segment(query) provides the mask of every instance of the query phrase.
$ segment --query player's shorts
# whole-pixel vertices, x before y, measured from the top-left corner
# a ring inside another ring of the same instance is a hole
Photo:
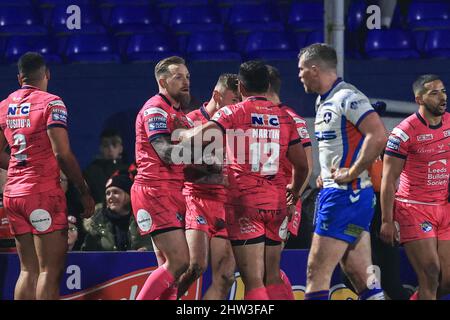
[[[299,229],[301,220],[302,204],[303,203],[299,200],[296,206],[295,211],[291,219],[288,224],[288,228],[289,234],[295,236],[295,238],[298,234]]]
[[[138,226],[139,231],[141,235],[151,234],[153,235],[176,229],[184,229],[185,225],[185,199],[180,190],[163,189],[153,186],[144,186],[134,183],[131,189],[131,200],[134,216]]]
[[[318,203],[316,207],[315,228],[315,233],[322,236],[325,236],[341,240],[351,244],[357,240],[363,231],[369,231],[370,225],[374,212],[374,207],[376,202],[374,192],[372,188],[368,188],[357,190],[344,190],[333,188],[325,188],[320,191],[318,198]]]
[[[38,235],[50,233],[59,230],[63,230],[68,228],[67,215],[67,208],[65,194],[61,188],[57,188],[52,190],[40,193],[18,197],[10,197],[4,196],[4,206],[10,225],[11,233],[15,236],[30,233]]]
[[[287,239],[288,231],[288,224],[287,209],[285,208],[274,210],[261,209],[232,205],[226,205],[226,218],[228,229],[228,234],[232,245],[239,245],[263,242],[277,244],[279,244]]]
[[[394,203],[394,220],[399,224],[400,236],[400,243],[404,243],[417,240],[432,238],[436,238],[439,240],[450,240],[450,204],[437,206],[432,205],[428,205],[407,203],[396,200]]]
[[[210,199],[205,199],[194,196],[187,195],[185,196],[186,204],[186,230],[199,230],[208,234],[209,238],[213,237],[228,238],[228,234],[225,222],[225,209],[223,201],[217,201]]]

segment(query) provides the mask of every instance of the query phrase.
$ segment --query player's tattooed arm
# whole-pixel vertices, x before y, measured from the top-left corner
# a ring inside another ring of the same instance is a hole
[[[153,147],[157,153],[159,157],[165,164],[170,165],[174,164],[173,159],[173,154],[180,154],[180,152],[183,152],[184,146],[183,144],[178,144],[176,145],[172,144],[170,135],[161,135],[151,141]]]

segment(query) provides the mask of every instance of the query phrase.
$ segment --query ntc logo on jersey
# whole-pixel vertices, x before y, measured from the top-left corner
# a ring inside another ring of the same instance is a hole
[[[20,105],[14,104],[10,104],[8,108],[8,111],[7,116],[13,116],[11,117],[18,116],[28,116],[30,111],[30,108],[31,104],[29,103],[25,103]]]
[[[252,113],[251,116],[252,121],[252,125],[260,126],[264,126],[279,127],[279,123],[278,116],[276,115],[260,114]]]

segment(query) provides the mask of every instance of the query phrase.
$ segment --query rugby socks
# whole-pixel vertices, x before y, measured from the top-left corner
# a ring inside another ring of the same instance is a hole
[[[173,285],[162,293],[159,298],[155,299],[156,300],[177,300],[178,286],[178,285],[174,283]]]
[[[246,291],[244,299],[247,300],[269,300],[269,296],[267,292],[266,287],[258,287],[260,288],[256,288],[249,291]]]
[[[323,291],[319,291],[307,293],[305,295],[305,300],[328,300],[329,298],[329,290],[321,290]]]
[[[373,288],[375,289],[366,289],[359,294],[359,300],[385,300],[385,298],[383,290],[381,289]]]
[[[154,300],[161,297],[162,294],[167,290],[171,288],[175,280],[174,276],[166,269],[165,265],[162,265],[153,271],[147,279],[137,297],[136,300]]]
[[[418,290],[414,292],[409,299],[410,300],[419,300]]]
[[[284,271],[280,269],[280,277],[282,280],[285,286],[286,294],[286,300],[295,300],[294,294],[293,293],[292,286],[288,277],[284,272]]]
[[[292,290],[289,292],[286,287],[287,286],[283,283],[279,283],[281,284],[275,284],[267,286],[266,286],[268,297],[269,295],[270,300],[294,300],[293,297]]]

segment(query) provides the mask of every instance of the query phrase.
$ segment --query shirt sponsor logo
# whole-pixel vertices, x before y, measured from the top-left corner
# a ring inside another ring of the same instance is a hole
[[[337,138],[337,135],[335,131],[321,131],[319,132],[315,132],[315,135],[318,141],[328,140],[332,140]]]
[[[332,113],[330,112],[326,112],[324,115],[324,122],[328,124],[331,121],[332,117]]]
[[[433,134],[425,134],[417,136],[417,140],[421,142],[424,141],[429,141],[434,139]]]
[[[443,133],[444,137],[450,137],[450,130],[445,130]]]
[[[150,107],[144,111],[144,117],[155,114],[159,114],[165,117],[166,118],[168,117],[168,113],[162,109],[157,107]]]
[[[8,110],[7,115],[9,117],[24,116],[28,116],[30,111],[31,104],[29,103],[24,103],[19,105],[17,104],[11,104],[8,106]]]
[[[226,106],[222,108],[222,109],[226,116],[227,114],[228,116],[232,114],[232,111]]]
[[[52,107],[57,106],[61,106],[65,107],[65,105],[62,100],[57,100],[49,102],[48,106]]]
[[[301,124],[306,124],[306,120],[302,119],[298,117],[294,117],[293,120],[296,122],[294,123]]]
[[[155,117],[149,118],[148,123],[149,131],[163,130],[167,130],[167,123],[166,118],[157,116]]]
[[[387,148],[393,150],[398,151],[400,148],[400,139],[396,137],[392,136],[390,136],[387,143]]]
[[[251,115],[251,119],[252,125],[261,126],[266,126],[279,127],[279,120],[277,115],[273,115],[263,114],[252,113]]]
[[[55,121],[60,121],[62,122],[67,123],[67,113],[65,110],[59,109],[53,109],[52,112],[52,120]]]
[[[216,121],[220,118],[222,114],[220,110],[216,112],[211,119],[212,120]]]
[[[404,142],[406,142],[408,141],[410,137],[404,131],[399,128],[394,128],[392,131],[393,134],[398,137]]]
[[[297,129],[299,135],[302,139],[309,138],[309,134],[306,128],[304,127],[300,128]]]
[[[420,226],[423,232],[424,231],[426,233],[432,231],[433,229],[432,224],[428,221],[426,221],[422,223],[421,222]]]

